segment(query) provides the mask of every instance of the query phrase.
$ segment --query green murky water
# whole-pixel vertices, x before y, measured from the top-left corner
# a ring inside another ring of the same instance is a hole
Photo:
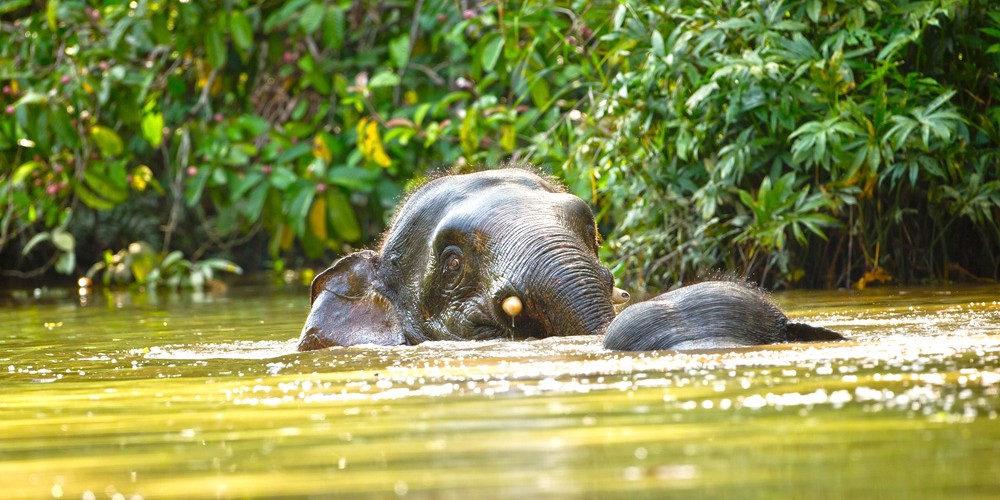
[[[780,294],[775,297],[793,317],[842,331],[855,340],[839,344],[774,346],[737,352],[621,354],[603,351],[597,338],[553,339],[519,343],[437,343],[401,348],[353,348],[294,354],[294,341],[308,308],[307,293],[234,288],[224,295],[161,297],[138,295],[5,299],[0,308],[0,492],[14,498],[221,498],[350,496],[462,498],[491,496],[564,497],[616,496],[746,498],[946,497],[998,498],[1000,484],[1000,287]]]

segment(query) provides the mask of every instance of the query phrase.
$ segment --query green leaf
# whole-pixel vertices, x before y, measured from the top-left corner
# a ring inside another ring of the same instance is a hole
[[[294,173],[284,166],[274,167],[269,177],[270,185],[281,191],[288,189],[290,185],[294,183],[298,178]]]
[[[59,0],[48,0],[46,10],[46,19],[48,26],[51,31],[56,31],[57,27],[57,14],[60,4]]]
[[[653,54],[658,57],[665,57],[664,41],[661,33],[657,30],[653,30],[651,37],[651,46]]]
[[[410,44],[409,41],[409,35],[403,34],[391,40],[388,45],[389,54],[394,66],[397,68],[403,68],[407,64],[409,57]]]
[[[422,125],[423,120],[427,114],[431,107],[431,103],[424,103],[417,107],[415,112],[413,121],[418,127]]]
[[[11,180],[14,185],[22,185],[27,177],[35,170],[42,165],[40,162],[32,161],[28,161],[19,166],[14,173]]]
[[[175,250],[171,252],[163,259],[158,267],[164,274],[168,274],[171,269],[177,265],[183,265],[183,253],[179,250]]]
[[[626,6],[625,2],[621,2],[618,6],[613,17],[613,26],[615,30],[620,30],[623,24],[626,12]]]
[[[323,22],[323,41],[327,49],[336,51],[340,49],[343,45],[344,40],[345,24],[344,12],[339,6],[331,6],[326,12]]]
[[[312,35],[318,28],[323,20],[325,12],[325,7],[320,3],[312,3],[306,7],[299,18],[299,24],[305,34]]]
[[[264,32],[271,33],[275,28],[280,26],[294,18],[301,15],[301,10],[308,0],[292,0],[283,4],[282,8],[270,16],[264,23]]]
[[[75,249],[75,240],[72,234],[64,230],[52,230],[52,242],[56,248],[63,252],[73,252]]]
[[[807,7],[807,13],[811,21],[815,23],[819,22],[821,12],[822,4],[821,0],[809,0],[809,2],[806,7]]]
[[[392,87],[399,85],[400,81],[399,76],[394,73],[387,71],[381,71],[370,79],[368,86],[369,88]]]
[[[123,203],[127,198],[127,189],[123,186],[119,185],[109,178],[89,169],[84,174],[84,183],[96,193],[113,204]]]
[[[486,37],[480,43],[481,47],[480,55],[482,66],[485,71],[492,71],[498,61],[503,49],[505,41],[499,33],[496,33]]]
[[[153,148],[158,148],[162,142],[163,136],[163,129],[164,121],[162,113],[157,112],[155,113],[149,113],[143,116],[141,123],[141,129],[144,137],[150,144]]]
[[[253,29],[247,17],[241,11],[233,11],[230,16],[230,33],[234,43],[241,51],[246,52],[251,46],[253,42]]]
[[[308,143],[298,143],[289,148],[281,153],[276,160],[276,163],[283,164],[287,164],[301,157],[311,154],[312,150],[312,145]]]
[[[210,258],[198,262],[198,265],[204,268],[228,272],[236,274],[242,274],[243,271],[241,267],[226,259],[218,258]]]
[[[193,177],[187,180],[185,192],[185,200],[188,207],[193,206],[199,202],[203,192],[211,173],[211,168],[205,167],[199,169],[197,174]]]
[[[254,136],[259,136],[268,130],[269,126],[270,126],[268,122],[262,118],[258,116],[250,114],[241,115],[237,120],[236,123]]]
[[[12,0],[8,1],[0,2],[0,14],[6,14],[17,10],[27,6],[32,3],[33,0]]]
[[[51,234],[47,231],[36,234],[27,242],[22,250],[22,255],[27,255],[37,244],[42,242],[47,241],[51,238]]]
[[[380,174],[363,168],[347,166],[341,166],[330,169],[326,179],[328,183],[341,186],[351,190],[363,191],[367,192],[372,190]]]
[[[114,208],[115,204],[101,197],[90,190],[82,183],[74,182],[73,192],[86,205],[96,210],[109,210]]]
[[[91,128],[90,134],[92,138],[97,144],[104,156],[106,157],[119,155],[123,150],[123,144],[121,138],[112,129],[98,125],[96,125]]]
[[[262,215],[264,204],[266,200],[269,187],[268,183],[259,183],[251,192],[247,198],[244,215],[248,218],[248,222],[253,223],[257,222]]]
[[[214,68],[219,69],[226,63],[226,50],[223,33],[216,23],[211,23],[207,28],[205,36],[205,46],[206,54],[209,64]]]
[[[56,262],[55,267],[56,271],[65,275],[70,275],[75,271],[76,262],[75,253],[69,252],[60,255]]]
[[[242,198],[244,194],[256,186],[263,180],[264,176],[261,172],[252,172],[247,174],[241,179],[237,179],[234,186],[231,188],[230,201],[235,202]]]
[[[290,202],[287,205],[287,214],[296,235],[301,236],[304,234],[309,212],[315,193],[315,184],[301,179],[296,185],[297,189],[289,190],[294,192]]]
[[[345,195],[337,190],[329,190],[327,193],[327,201],[328,219],[335,232],[345,241],[354,242],[361,240],[361,230],[354,211]]]

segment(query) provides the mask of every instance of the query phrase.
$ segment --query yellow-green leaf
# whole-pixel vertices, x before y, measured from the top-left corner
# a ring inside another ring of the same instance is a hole
[[[24,180],[37,168],[42,165],[38,162],[34,161],[28,161],[18,167],[15,172],[12,178],[12,183],[15,185],[23,184]]]
[[[362,117],[357,126],[358,138],[358,147],[360,151],[365,159],[383,167],[389,167],[391,164],[391,160],[386,153],[382,142],[377,123]]]
[[[513,151],[516,145],[516,130],[513,124],[506,124],[501,127],[501,134],[500,145],[507,151]]]
[[[84,173],[84,183],[96,193],[113,204],[123,203],[127,198],[126,186],[118,186],[111,179],[89,170]]]
[[[332,153],[328,145],[321,135],[317,134],[315,137],[313,143],[313,156],[324,161],[325,163],[329,164],[332,160]]]
[[[308,218],[309,228],[315,237],[322,242],[326,241],[328,236],[327,229],[327,223],[326,198],[322,196],[315,198],[311,207]]]
[[[163,129],[164,121],[162,113],[155,112],[144,115],[141,123],[141,127],[143,135],[153,148],[157,148],[162,143],[163,135],[162,131]]]
[[[336,189],[327,190],[328,211],[329,221],[334,230],[344,241],[355,242],[361,239],[361,230],[354,211],[345,195]]]
[[[46,15],[46,19],[50,30],[55,31],[57,27],[57,14],[59,6],[59,0],[49,0],[47,3]]]
[[[81,183],[76,183],[74,187],[74,192],[81,201],[88,206],[97,210],[109,210],[114,208],[115,204],[107,200],[92,192]]]
[[[98,125],[91,128],[90,135],[97,144],[104,156],[114,156],[122,153],[123,147],[122,139],[112,129]]]

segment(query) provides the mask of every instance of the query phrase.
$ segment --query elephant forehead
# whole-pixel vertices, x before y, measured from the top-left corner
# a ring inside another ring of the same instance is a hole
[[[473,236],[478,240],[517,234],[525,235],[539,232],[558,234],[578,235],[586,239],[594,238],[593,233],[594,218],[587,204],[577,197],[569,194],[532,191],[514,188],[497,188],[484,191],[476,196],[468,196],[452,202],[447,210],[442,211],[432,231],[432,239],[444,233],[461,233],[467,236]]]
[[[429,255],[417,248],[425,248],[431,252],[440,251],[448,244],[471,244],[478,252],[492,244],[523,239],[527,241],[540,234],[586,248],[596,253],[596,229],[592,212],[584,200],[565,192],[544,179],[524,170],[513,169],[492,171],[440,178],[425,185],[411,196],[397,214],[382,242],[381,253],[404,268],[423,268]]]

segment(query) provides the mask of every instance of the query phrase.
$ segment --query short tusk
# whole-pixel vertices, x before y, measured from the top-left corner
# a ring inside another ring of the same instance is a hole
[[[521,313],[523,306],[521,300],[516,296],[510,296],[502,301],[502,308],[505,313],[513,319]]]
[[[620,305],[628,302],[630,298],[630,294],[624,290],[614,287],[612,291],[611,300],[613,304]]]

